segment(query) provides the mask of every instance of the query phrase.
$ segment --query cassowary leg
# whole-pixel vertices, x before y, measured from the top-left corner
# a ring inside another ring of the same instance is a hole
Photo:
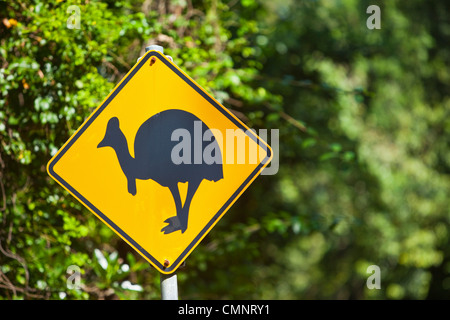
[[[180,218],[181,226],[182,224],[181,230],[183,234],[186,230],[188,225],[189,210],[192,199],[198,188],[201,182],[201,180],[196,180],[192,181],[188,181],[188,189],[185,202],[182,211]]]
[[[137,192],[136,187],[136,180],[133,178],[127,178],[128,188],[128,192],[134,196],[135,196]]]
[[[179,218],[181,214],[182,210],[182,205],[180,196],[177,184],[168,187],[171,192],[175,203],[177,214],[177,215],[169,218],[164,221],[164,222],[169,224],[160,230],[165,234],[171,233],[178,230],[182,230],[182,225]]]

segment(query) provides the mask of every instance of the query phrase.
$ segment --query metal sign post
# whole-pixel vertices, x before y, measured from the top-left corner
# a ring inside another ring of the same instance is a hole
[[[175,271],[174,273],[170,274],[166,274],[160,273],[161,300],[178,300],[178,292],[177,275]],[[153,50],[160,52],[164,55],[164,48],[161,46],[155,45],[151,45],[145,48],[145,52]],[[165,55],[172,61],[173,61],[172,57]],[[139,61],[140,57],[138,60]]]
[[[175,271],[174,273],[170,274],[166,274],[160,273],[160,277],[161,295],[162,300],[178,300],[178,294],[177,275]]]

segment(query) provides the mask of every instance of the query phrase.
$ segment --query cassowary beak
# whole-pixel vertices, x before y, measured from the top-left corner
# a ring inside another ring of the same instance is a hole
[[[112,117],[108,122],[106,132],[104,137],[102,141],[98,144],[97,148],[106,147],[111,147],[113,146],[114,136],[114,132],[120,132],[119,123],[119,121],[117,117]]]
[[[106,141],[106,137],[98,144],[97,148],[105,147],[109,145],[107,143]]]

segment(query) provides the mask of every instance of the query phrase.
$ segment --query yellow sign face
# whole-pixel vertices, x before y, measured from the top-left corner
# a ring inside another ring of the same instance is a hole
[[[150,51],[136,64],[102,103],[90,116],[49,162],[47,168],[49,175],[59,183],[162,273],[173,273],[271,160],[272,154],[270,147],[166,57],[155,51]]]

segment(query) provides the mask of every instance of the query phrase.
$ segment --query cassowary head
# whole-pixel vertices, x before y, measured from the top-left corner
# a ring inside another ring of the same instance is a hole
[[[105,135],[102,141],[98,144],[97,148],[106,147],[113,147],[113,141],[115,140],[114,137],[116,137],[119,132],[120,134],[119,121],[117,117],[114,117],[109,120],[107,127]]]

